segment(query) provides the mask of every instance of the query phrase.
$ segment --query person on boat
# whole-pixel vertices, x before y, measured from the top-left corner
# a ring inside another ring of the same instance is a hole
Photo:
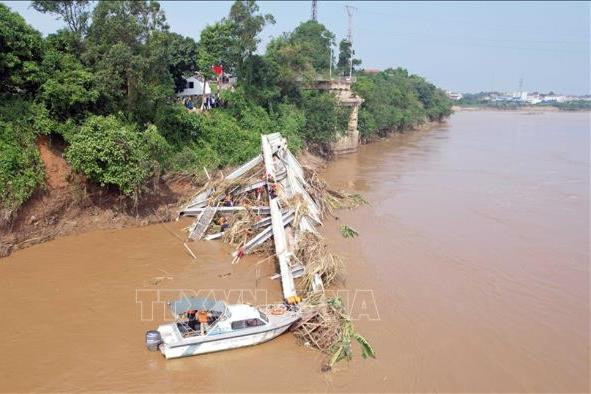
[[[198,311],[197,315],[200,326],[201,335],[205,335],[205,328],[208,323],[208,312],[206,311],[201,310],[199,311]]]
[[[192,310],[188,311],[187,312],[188,321],[187,325],[193,330],[196,330],[197,322],[196,315],[195,317],[196,311]]]

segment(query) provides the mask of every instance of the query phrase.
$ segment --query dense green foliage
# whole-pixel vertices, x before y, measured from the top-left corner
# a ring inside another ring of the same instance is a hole
[[[348,40],[344,39],[339,42],[339,52],[337,64],[337,72],[341,75],[349,75],[351,71],[355,71],[362,62],[361,60],[353,57],[356,54],[352,48],[352,44]]]
[[[354,91],[365,99],[359,112],[359,123],[358,128],[362,137],[366,139],[378,134],[382,135],[388,132],[414,127],[428,120],[430,121],[441,120],[451,114],[451,101],[445,96],[444,92],[417,75],[409,75],[405,69],[388,69],[373,75],[360,75],[357,81],[353,86]]]
[[[325,152],[338,133],[346,130],[351,110],[330,94],[306,89],[307,84],[319,75],[327,76],[329,67],[344,73],[352,52],[351,44],[341,40],[338,64],[330,50],[335,44],[335,35],[315,20],[303,22],[295,29],[272,39],[265,51],[258,53],[261,33],[266,25],[275,23],[273,16],[262,14],[254,0],[235,0],[227,17],[202,29],[199,42],[169,31],[164,13],[157,1],[56,1],[34,0],[32,8],[63,20],[65,28],[44,38],[20,17],[0,3],[0,207],[13,211],[43,184],[43,168],[36,145],[38,134],[59,135],[66,143],[65,158],[76,172],[98,184],[115,188],[125,195],[137,197],[153,177],[165,171],[198,172],[205,167],[213,168],[237,164],[252,157],[259,150],[260,133],[280,132],[288,138],[291,148],[296,152],[307,146]],[[417,76],[409,76],[404,70],[388,70],[372,77],[354,70],[360,77],[354,89],[367,100],[359,114],[359,123],[363,136],[409,127],[428,119],[439,119],[450,113],[441,91]],[[220,93],[225,106],[202,112],[189,112],[173,95],[186,85],[183,77],[198,73],[210,81],[215,78],[211,68],[221,64],[226,72],[236,77],[237,85]],[[355,58],[354,67],[361,63]]]
[[[4,203],[6,208],[11,209],[18,206],[28,199],[43,180],[44,174],[43,167],[40,160],[38,151],[34,143],[33,134],[15,124],[2,122],[0,120],[0,200]]]
[[[36,113],[42,109],[38,106],[33,105],[28,101],[20,99],[11,99],[2,102],[0,109],[0,197],[1,207],[10,210],[16,208],[28,199],[38,187],[43,183],[44,173],[38,150],[35,144],[36,131],[38,126],[34,123],[34,119],[44,118]]]
[[[578,100],[576,101],[563,102],[559,102],[548,104],[558,108],[561,110],[568,111],[591,110],[591,100]]]
[[[111,115],[106,117],[100,116],[92,116],[88,118],[76,134],[69,139],[70,146],[67,151],[66,157],[73,169],[87,176],[103,185],[116,185],[123,193],[130,194],[135,193],[151,174],[156,163],[154,159],[166,149],[166,142],[153,125],[149,126],[143,133],[138,133],[135,124],[126,124],[115,116]]]
[[[306,91],[303,100],[303,107],[306,114],[306,127],[302,130],[303,138],[312,143],[319,145],[324,146],[333,141],[339,131],[347,129],[347,125],[350,113],[350,108],[338,105],[335,99],[330,95],[315,91]]]
[[[40,33],[31,28],[20,15],[12,12],[5,5],[0,3],[0,48],[3,48],[0,52],[0,94],[14,93],[23,94],[34,92],[41,82],[40,62],[42,57],[43,42]]]

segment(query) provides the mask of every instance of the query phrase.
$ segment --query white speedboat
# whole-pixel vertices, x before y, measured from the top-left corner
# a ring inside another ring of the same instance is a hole
[[[222,302],[199,298],[184,298],[168,304],[171,311],[175,317],[174,323],[160,325],[157,330],[151,330],[146,333],[146,344],[149,350],[159,350],[167,359],[190,356],[254,345],[273,339],[288,330],[290,326],[300,318],[299,312],[282,304],[269,305],[259,308],[245,304],[226,304]]]

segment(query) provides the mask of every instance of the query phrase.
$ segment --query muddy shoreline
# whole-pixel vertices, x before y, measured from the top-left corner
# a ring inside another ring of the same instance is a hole
[[[72,234],[79,234],[98,229],[119,229],[173,221],[178,217],[178,209],[205,183],[205,178],[173,173],[167,174],[154,181],[149,190],[144,193],[136,204],[123,196],[116,190],[95,185],[72,173],[68,165],[63,158],[64,146],[58,141],[52,141],[44,135],[38,141],[39,150],[46,169],[46,185],[36,192],[19,210],[15,217],[0,224],[0,258],[8,256],[14,251]],[[297,156],[303,166],[316,170],[322,168],[329,162],[342,156],[335,156],[328,158],[321,157],[306,150]],[[389,138],[395,134],[414,131],[427,130],[442,124],[442,122],[435,121],[425,123],[414,128],[392,133],[361,143],[368,144]],[[222,169],[227,174],[227,169]]]

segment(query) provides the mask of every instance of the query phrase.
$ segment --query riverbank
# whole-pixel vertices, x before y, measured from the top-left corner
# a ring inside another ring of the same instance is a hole
[[[54,239],[58,237],[73,234],[78,234],[98,229],[119,229],[127,227],[137,227],[149,224],[169,221],[176,218],[179,205],[192,195],[199,184],[199,180],[187,175],[172,174],[163,176],[152,184],[150,189],[143,194],[136,204],[113,188],[100,187],[74,174],[63,157],[64,145],[58,141],[51,141],[46,135],[38,139],[37,144],[46,174],[44,187],[40,188],[19,210],[13,218],[4,218],[0,227],[0,257],[9,256],[13,251]]]
[[[71,234],[79,234],[98,229],[120,229],[130,227],[138,227],[175,220],[182,205],[204,184],[205,178],[181,174],[166,174],[152,184],[150,190],[146,191],[135,204],[128,198],[123,197],[117,190],[97,186],[73,174],[68,164],[63,158],[64,146],[43,136],[37,143],[46,172],[45,187],[37,191],[30,200],[23,205],[13,220],[5,222],[0,228],[0,258],[10,255],[13,251]],[[320,169],[332,160],[342,156],[322,157],[304,149],[298,156],[301,164],[314,170]],[[424,131],[440,126],[445,122],[429,121],[406,130],[390,133],[383,137],[376,137],[362,142],[363,145],[386,139],[397,133]],[[228,173],[229,168],[223,168],[221,173]]]
[[[590,112],[591,108],[561,108],[553,106],[536,106],[532,105],[516,106],[508,106],[504,107],[483,105],[479,106],[461,105],[454,105],[451,109],[455,112],[478,111],[504,111],[523,112],[534,113],[557,112]]]

